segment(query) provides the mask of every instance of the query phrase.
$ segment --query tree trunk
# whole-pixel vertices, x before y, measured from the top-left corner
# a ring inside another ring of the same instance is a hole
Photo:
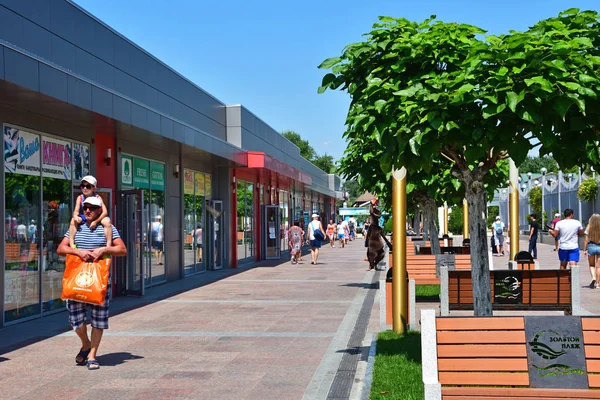
[[[436,224],[437,214],[437,210],[435,200],[430,198],[426,198],[422,200],[424,223],[424,232],[429,234],[429,239],[431,244],[432,254],[440,254],[441,252],[438,235],[438,229]],[[424,236],[424,240],[428,240]]]
[[[487,233],[486,220],[482,217],[486,214],[487,194],[482,181],[474,179],[472,173],[463,171],[461,178],[465,184],[466,194],[468,205],[470,237],[473,294],[474,310],[474,316],[492,316],[492,310],[490,280],[489,263],[487,241]]]

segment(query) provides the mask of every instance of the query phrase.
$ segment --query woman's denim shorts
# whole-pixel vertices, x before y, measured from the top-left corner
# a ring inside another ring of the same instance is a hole
[[[598,244],[592,243],[588,243],[587,251],[589,256],[599,256],[600,254],[600,245]]]

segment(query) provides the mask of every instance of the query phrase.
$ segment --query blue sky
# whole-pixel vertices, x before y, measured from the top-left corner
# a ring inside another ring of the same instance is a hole
[[[341,136],[350,100],[345,92],[328,92],[319,96],[317,89],[325,72],[316,68],[324,59],[339,55],[345,45],[359,41],[381,14],[421,21],[434,13],[441,20],[474,24],[494,34],[525,29],[539,20],[556,15],[562,10],[573,7],[584,9],[600,9],[598,0],[561,1],[557,0],[507,0],[496,2],[485,0],[423,0],[417,1],[367,0],[307,0],[301,1],[279,0],[235,0],[223,1],[189,0],[74,0],[79,5],[223,102],[230,104],[241,103],[276,130],[295,130],[311,143],[319,154],[326,152],[339,159],[346,145]]]

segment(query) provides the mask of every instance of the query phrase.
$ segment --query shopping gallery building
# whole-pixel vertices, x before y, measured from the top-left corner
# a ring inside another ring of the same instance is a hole
[[[334,213],[340,182],[338,176],[328,175],[301,157],[297,147],[241,105],[225,105],[69,0],[0,0],[0,118],[4,135],[4,179],[0,180],[5,218],[0,258],[5,270],[0,276],[1,327],[64,310],[65,303],[60,299],[64,259],[55,253],[68,227],[82,176],[90,174],[98,179],[98,189],[128,249],[127,257],[116,259],[112,270],[113,296],[139,295],[159,284],[218,269],[236,267],[266,259],[278,259],[286,255],[288,229],[297,220],[304,225],[313,212],[327,220]],[[162,225],[161,250],[153,251],[156,229]]]

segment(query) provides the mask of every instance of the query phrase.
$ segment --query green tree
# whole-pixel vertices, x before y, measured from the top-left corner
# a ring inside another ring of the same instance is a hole
[[[463,230],[463,212],[462,207],[452,207],[451,213],[450,211],[449,216],[448,228],[451,233],[456,234],[462,234]]]
[[[316,153],[314,149],[307,140],[303,139],[297,132],[291,130],[288,130],[281,132],[281,135],[288,139],[297,146],[300,150],[300,155],[307,160],[312,162],[316,158]]]
[[[327,173],[335,173],[336,169],[334,157],[326,153],[325,154],[318,156],[317,156],[312,160],[313,164],[319,168],[323,171]]]
[[[534,212],[538,214],[538,220],[540,219],[542,208],[542,197],[541,186],[537,186],[537,187],[532,188],[529,193],[529,198],[528,202],[532,209],[532,212]]]
[[[537,157],[528,156],[519,167],[519,171],[525,173],[529,172],[536,173],[540,173],[542,168],[546,168],[548,173],[554,173],[558,172],[558,169],[556,161],[550,154],[546,156],[542,157],[537,156]]]
[[[492,315],[487,246],[487,228],[484,218],[487,197],[485,179],[501,160],[511,157],[517,165],[522,163],[531,149],[538,147],[542,156],[552,154],[563,169],[583,163],[600,164],[597,123],[600,109],[596,94],[600,89],[600,44],[600,18],[596,12],[570,9],[553,18],[538,22],[527,31],[483,38],[484,30],[465,24],[437,22],[434,17],[420,23],[383,16],[364,41],[346,46],[341,56],[325,60],[319,67],[332,70],[324,76],[320,92],[329,88],[347,90],[352,99],[346,122],[347,128],[344,136],[350,145],[370,138],[386,151],[371,162],[379,162],[384,172],[404,165],[412,171],[430,172],[434,161],[442,157],[453,162],[452,174],[463,183],[469,207],[469,224],[471,235],[473,290],[475,315]]]

